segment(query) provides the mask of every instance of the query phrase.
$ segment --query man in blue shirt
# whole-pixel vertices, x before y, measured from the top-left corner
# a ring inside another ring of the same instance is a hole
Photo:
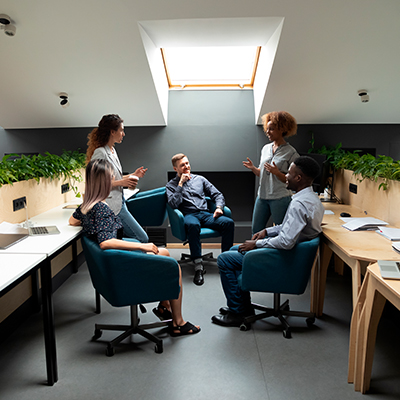
[[[178,208],[184,215],[185,228],[187,233],[191,256],[195,266],[195,274],[193,282],[200,287],[204,282],[204,275],[205,271],[202,261],[201,252],[200,233],[201,227],[205,227],[213,229],[219,232],[222,236],[221,247],[222,252],[229,250],[233,246],[234,228],[234,223],[232,219],[223,215],[223,209],[225,205],[224,196],[205,178],[199,175],[191,174],[191,167],[188,159],[184,154],[180,153],[172,157],[172,164],[174,169],[177,173],[176,177],[167,183],[166,188],[168,203],[172,208]],[[216,204],[216,209],[214,213],[209,212],[207,206],[206,196],[210,197]]]
[[[214,315],[211,320],[217,324],[225,326],[240,326],[245,316],[254,315],[254,310],[251,304],[250,293],[241,289],[238,282],[238,278],[241,274],[243,258],[246,252],[258,248],[265,247],[290,250],[299,242],[310,240],[318,236],[322,231],[321,224],[324,213],[324,208],[319,198],[313,191],[311,186],[313,181],[319,174],[319,167],[315,160],[306,156],[300,156],[292,163],[286,176],[287,188],[296,192],[292,197],[292,200],[288,208],[282,224],[264,229],[253,235],[252,240],[248,240],[236,248],[235,247],[219,256],[217,261],[220,272],[220,276],[228,307],[222,307],[219,315]]]

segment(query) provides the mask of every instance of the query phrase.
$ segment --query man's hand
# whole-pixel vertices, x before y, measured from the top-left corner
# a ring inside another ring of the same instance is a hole
[[[215,219],[222,215],[223,215],[223,210],[220,208],[216,208],[214,212],[213,216]]]
[[[244,252],[255,249],[256,247],[256,241],[254,240],[247,240],[247,241],[239,246],[239,250],[240,252]]]
[[[132,174],[135,175],[140,178],[144,177],[145,173],[147,172],[148,168],[145,168],[142,166],[135,170],[136,171]]]
[[[256,240],[263,239],[266,237],[266,229],[264,229],[256,233],[252,236],[252,240]]]
[[[180,178],[179,185],[180,186],[181,186],[187,181],[191,179],[191,178],[190,174],[182,174]]]

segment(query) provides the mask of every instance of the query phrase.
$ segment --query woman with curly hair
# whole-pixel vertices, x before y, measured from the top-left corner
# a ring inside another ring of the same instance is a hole
[[[148,243],[148,236],[144,230],[128,210],[126,206],[123,194],[123,187],[127,187],[131,189],[135,188],[139,178],[143,177],[147,170],[143,166],[137,169],[133,174],[123,175],[122,168],[114,144],[121,143],[125,135],[123,121],[116,113],[103,116],[97,127],[88,136],[88,148],[86,154],[86,159],[87,163],[92,160],[100,159],[109,161],[112,165],[114,170],[114,175],[111,192],[106,201],[111,209],[122,221],[125,237],[133,238],[138,240],[143,243]]]
[[[273,143],[266,144],[261,151],[260,163],[258,169],[248,157],[243,163],[244,166],[252,171],[255,175],[260,177],[259,182],[260,182],[257,196],[254,208],[252,222],[252,234],[259,232],[265,228],[271,215],[273,221],[276,225],[281,224],[291,200],[291,192],[287,189],[285,176],[289,169],[290,165],[299,155],[297,152],[285,139],[296,134],[297,128],[297,123],[294,117],[287,112],[283,111],[266,113],[262,118],[264,131],[269,140]]]

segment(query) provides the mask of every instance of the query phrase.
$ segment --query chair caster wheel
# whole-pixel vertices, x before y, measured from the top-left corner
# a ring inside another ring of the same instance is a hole
[[[94,334],[92,338],[92,341],[94,341],[98,339],[102,336],[102,331],[99,329],[95,329]]]
[[[307,326],[310,327],[315,323],[315,318],[313,317],[309,317],[311,318],[307,318],[306,321]]]
[[[292,338],[291,333],[292,332],[288,329],[284,329],[286,330],[283,330],[283,334],[284,338],[288,339]]]
[[[155,347],[155,353],[159,354],[163,353],[163,343],[161,342],[160,344],[156,344]]]
[[[106,356],[111,357],[115,355],[115,348],[110,345],[108,345],[106,349]]]
[[[240,331],[246,331],[250,330],[251,326],[251,324],[247,323],[242,323],[239,328],[240,328]]]

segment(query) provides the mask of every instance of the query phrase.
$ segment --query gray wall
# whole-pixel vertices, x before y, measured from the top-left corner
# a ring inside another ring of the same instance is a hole
[[[173,154],[183,152],[189,156],[193,171],[243,171],[242,160],[249,157],[258,164],[261,147],[267,142],[261,127],[254,124],[254,113],[253,96],[251,91],[174,91],[170,93],[169,118],[168,127],[126,127],[126,136],[123,143],[116,148],[125,171],[130,172],[140,165],[150,168],[145,178],[138,185],[144,190],[164,185],[166,181],[166,171],[172,170],[170,159]],[[400,160],[400,125],[329,125],[300,125],[296,136],[289,139],[290,143],[300,152],[307,152],[311,138],[310,130],[314,132],[316,146],[333,145],[342,142],[343,147],[371,147],[377,149],[377,154],[388,155]],[[80,148],[86,152],[87,135],[91,128],[61,128],[63,129],[0,130],[0,155],[10,152],[49,152],[59,154],[64,150],[73,150]]]

